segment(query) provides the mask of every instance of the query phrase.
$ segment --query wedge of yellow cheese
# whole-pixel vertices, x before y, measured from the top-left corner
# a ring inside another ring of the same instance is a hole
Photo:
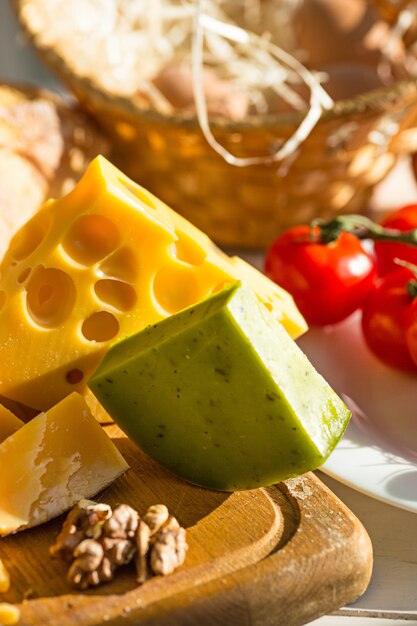
[[[0,285],[0,394],[38,410],[46,410],[73,391],[83,391],[86,380],[96,368],[112,341],[124,337],[203,299],[229,282],[243,278],[294,338],[306,330],[306,324],[289,294],[241,260],[226,256],[200,231],[140,186],[134,183],[102,157],[98,157],[90,165],[86,173],[75,189],[63,199],[48,202],[14,237],[2,263]]]
[[[89,498],[93,496],[125,472],[129,467],[109,437],[91,414],[82,397],[78,393],[73,393],[47,412],[40,414],[6,439],[0,446],[0,536],[43,523],[67,510],[82,498]]]
[[[14,415],[12,412],[2,405],[0,405],[0,443],[10,435],[16,431],[25,424],[24,422]]]

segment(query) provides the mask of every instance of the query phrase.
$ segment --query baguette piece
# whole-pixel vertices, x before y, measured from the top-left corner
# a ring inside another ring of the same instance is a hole
[[[59,197],[68,193],[83,174],[89,162],[98,154],[108,152],[108,144],[91,121],[77,109],[52,92],[25,85],[0,84],[0,258],[2,258],[12,236],[40,207],[48,197]]]

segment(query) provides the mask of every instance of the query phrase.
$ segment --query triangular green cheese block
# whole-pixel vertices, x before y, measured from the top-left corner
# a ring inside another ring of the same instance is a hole
[[[249,288],[237,283],[199,303],[112,346],[88,385],[108,412],[130,438],[151,456],[177,475],[193,483],[212,488],[230,491],[269,485],[320,466],[330,454],[346,428],[350,414],[343,402],[316,371],[286,331],[261,304]]]

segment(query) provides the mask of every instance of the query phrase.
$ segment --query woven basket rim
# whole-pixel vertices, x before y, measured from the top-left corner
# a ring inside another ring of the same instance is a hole
[[[146,120],[173,125],[192,127],[200,127],[196,115],[187,115],[178,113],[168,114],[160,112],[155,109],[142,107],[136,102],[124,96],[118,96],[100,85],[93,79],[87,76],[77,76],[71,71],[64,59],[51,48],[44,48],[42,51],[50,65],[69,86],[72,91],[76,83],[78,87],[77,92],[81,89],[110,108],[119,110],[132,117],[140,117]],[[388,109],[390,105],[401,97],[412,96],[417,97],[417,78],[398,81],[389,86],[381,87],[359,95],[349,99],[337,101],[331,109],[322,112],[319,120],[333,120],[347,116],[369,114]],[[210,121],[212,128],[228,132],[233,132],[299,125],[305,115],[305,111],[295,113],[261,116],[252,116],[240,121],[233,121],[227,118],[213,117]]]
[[[417,78],[415,79],[398,81],[392,85],[372,90],[359,95],[351,99],[336,101],[331,110],[323,110],[319,121],[339,119],[357,114],[369,114],[388,109],[390,104],[396,102],[400,98],[415,95],[417,100]],[[88,77],[76,77],[76,82],[97,99],[101,100],[111,108],[122,110],[127,114],[134,117],[138,116],[148,120],[172,125],[200,127],[196,114],[173,113],[169,114],[160,112],[155,109],[142,107],[137,103],[123,96],[118,96],[104,88]],[[302,112],[268,115],[252,115],[242,120],[236,121],[225,118],[212,116],[209,123],[213,128],[227,132],[235,132],[289,126],[298,126],[306,115],[307,110]],[[67,84],[74,84],[74,79],[70,79]]]
[[[51,47],[37,45],[37,35],[23,17],[21,13],[19,0],[11,0],[20,23],[25,33],[48,66],[65,82],[71,91],[76,93],[78,99],[83,91],[109,109],[117,109],[132,118],[142,118],[146,120],[172,125],[200,128],[196,114],[174,113],[170,114],[161,112],[155,109],[141,106],[136,102],[125,96],[119,96],[99,84],[92,77],[76,75],[67,64],[66,60]],[[390,105],[401,98],[414,96],[417,101],[417,78],[399,80],[388,86],[380,87],[358,95],[352,98],[336,101],[331,109],[322,111],[319,121],[334,120],[348,116],[373,114],[389,109]],[[305,111],[266,115],[255,115],[249,116],[243,120],[236,121],[220,117],[210,117],[210,124],[213,129],[229,132],[235,132],[294,126],[298,126],[306,115]]]

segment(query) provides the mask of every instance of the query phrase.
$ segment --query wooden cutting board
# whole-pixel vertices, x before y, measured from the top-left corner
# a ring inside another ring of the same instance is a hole
[[[12,589],[6,594],[0,594],[0,601],[19,603],[21,610],[20,626],[95,626],[102,624],[126,626],[139,625],[168,626],[209,625],[246,626],[291,626],[305,623],[354,599],[364,592],[370,579],[372,560],[371,544],[365,529],[348,509],[311,473],[268,488],[230,494],[201,489],[179,480],[151,461],[113,425],[106,428],[131,466],[131,470],[97,498],[111,505],[125,501],[142,513],[152,504],[164,502],[187,530],[189,548],[185,564],[171,576],[153,578],[140,587],[136,586],[133,566],[119,570],[114,581],[86,592],[75,592],[67,585],[65,564],[49,559],[48,551],[63,521],[63,517],[42,526],[0,540],[0,555],[12,575]]]

